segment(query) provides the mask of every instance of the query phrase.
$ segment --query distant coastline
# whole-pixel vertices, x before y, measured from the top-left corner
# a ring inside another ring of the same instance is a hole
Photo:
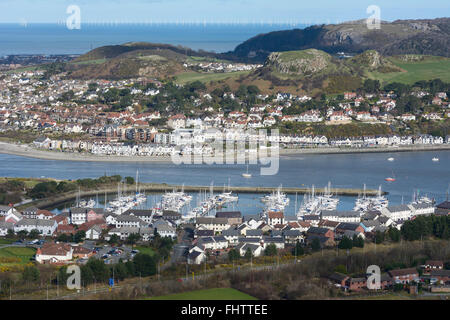
[[[172,162],[171,157],[165,156],[135,156],[131,157],[127,156],[115,156],[97,155],[86,153],[74,153],[54,151],[39,150],[27,145],[20,145],[4,142],[0,142],[0,154],[7,154],[46,160],[71,161],[104,162]],[[442,145],[432,145],[388,147],[349,148],[325,147],[297,149],[280,149],[280,155],[287,158],[300,155],[311,154],[339,154],[362,153],[380,153],[403,152],[408,152],[439,151],[450,150],[450,144],[444,144]]]

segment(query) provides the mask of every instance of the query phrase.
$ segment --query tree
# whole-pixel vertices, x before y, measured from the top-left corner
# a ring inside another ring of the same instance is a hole
[[[240,256],[239,251],[236,249],[235,248],[231,249],[228,253],[228,258],[230,262],[232,262],[236,260],[239,260]]]
[[[390,240],[394,242],[399,242],[401,237],[401,232],[396,228],[390,227],[388,230],[388,235]]]
[[[109,270],[104,262],[104,261],[94,258],[90,258],[86,264],[85,266],[91,270],[94,277],[95,277],[96,281],[105,282],[108,280],[109,276]]]
[[[26,281],[38,281],[39,279],[40,273],[36,266],[26,266],[23,271],[22,276],[23,280]]]
[[[74,236],[73,237],[73,241],[77,243],[79,243],[83,241],[85,239],[86,235],[85,231],[81,230],[81,231],[76,232]]]
[[[137,233],[133,233],[129,235],[127,239],[127,243],[133,245],[134,245],[140,240],[141,236]]]
[[[135,179],[132,177],[128,177],[130,176],[126,177],[125,176],[125,180],[126,184],[131,185],[135,184]]]
[[[64,233],[61,234],[57,236],[57,241],[62,242],[67,242],[71,241],[71,239],[72,237]]]
[[[28,236],[29,238],[34,239],[40,236],[40,232],[36,229],[32,229],[34,230],[31,230]]]
[[[313,251],[317,251],[321,249],[321,245],[320,241],[316,236],[316,239],[315,237],[311,243],[311,248]]]
[[[353,241],[349,238],[347,236],[343,236],[343,237],[339,243],[338,248],[341,249],[352,249],[353,245]]]
[[[300,242],[298,240],[295,246],[292,250],[292,255],[297,256],[303,255],[304,254],[304,250]]]
[[[378,231],[376,231],[375,238],[375,242],[376,244],[380,244],[385,240],[385,236],[384,232]]]
[[[135,270],[135,274],[139,274],[142,276],[150,276],[156,274],[157,268],[157,262],[155,258],[147,254],[138,253],[135,257],[133,261]]]
[[[120,262],[119,263],[113,266],[114,270],[114,277],[120,280],[121,280],[125,279],[128,275],[128,270],[124,263]],[[111,270],[110,272],[111,276],[113,274],[113,270]]]
[[[353,237],[353,247],[357,247],[362,248],[364,247],[364,239],[360,236],[356,236],[356,233]]]
[[[82,284],[86,285],[89,284],[93,283],[94,281],[97,282],[104,280],[104,279],[97,278],[92,269],[87,265],[85,265],[80,267],[81,274],[81,278]]]
[[[115,234],[111,235],[111,236],[108,242],[110,243],[108,244],[113,244],[111,245],[119,243],[120,239],[118,235],[116,234]]]
[[[275,244],[271,243],[273,244],[269,244],[266,248],[265,251],[265,255],[268,256],[275,256],[277,253],[277,249],[275,245]]]
[[[244,255],[244,256],[249,262],[253,256],[253,253],[251,249],[249,248],[248,247]]]
[[[28,233],[28,231],[24,230],[20,230],[22,231],[18,231],[17,234],[19,238],[23,239],[27,237]]]

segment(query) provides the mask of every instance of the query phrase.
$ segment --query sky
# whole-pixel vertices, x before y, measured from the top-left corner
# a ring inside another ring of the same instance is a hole
[[[446,0],[330,0],[194,0],[0,0],[0,23],[50,23],[65,22],[68,16],[66,12],[69,5],[79,5],[82,23],[216,23],[290,23],[301,24],[334,23],[370,17],[366,10],[369,5],[379,5],[382,20],[391,21],[398,19],[411,19],[445,17],[450,17],[450,1]]]

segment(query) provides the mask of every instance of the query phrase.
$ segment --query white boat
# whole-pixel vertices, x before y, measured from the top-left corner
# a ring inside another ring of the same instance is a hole
[[[286,194],[281,191],[282,190],[282,186],[280,185],[277,189],[277,191],[272,193],[272,194],[264,196],[261,200],[265,205],[266,207],[266,211],[284,211],[285,207],[288,206],[290,201]]]
[[[438,162],[439,160],[439,158],[435,157],[433,157],[432,160],[434,162]]]
[[[246,173],[242,173],[242,176],[245,178],[251,178],[252,176],[248,171],[248,166],[247,164],[247,169]]]
[[[386,160],[390,161],[394,161],[394,159],[395,158],[391,157]]]
[[[382,209],[387,207],[389,202],[387,198],[382,195],[381,186],[380,184],[376,197],[367,197],[365,193],[366,187],[365,183],[364,186],[363,196],[361,198],[360,196],[356,199],[354,208],[352,209],[355,211],[359,211],[361,215],[366,212],[372,210],[376,210],[380,211]]]

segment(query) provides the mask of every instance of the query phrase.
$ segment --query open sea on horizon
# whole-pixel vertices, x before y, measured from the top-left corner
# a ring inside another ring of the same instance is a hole
[[[16,54],[40,54],[44,55],[59,54],[82,54],[101,46],[123,44],[129,42],[151,42],[185,46],[195,50],[213,51],[217,53],[230,51],[234,50],[236,46],[250,38],[262,33],[297,28],[303,28],[307,26],[303,24],[294,25],[288,24],[177,24],[158,24],[101,24],[82,24],[80,30],[69,30],[65,25],[57,24],[0,24],[0,56]]]

